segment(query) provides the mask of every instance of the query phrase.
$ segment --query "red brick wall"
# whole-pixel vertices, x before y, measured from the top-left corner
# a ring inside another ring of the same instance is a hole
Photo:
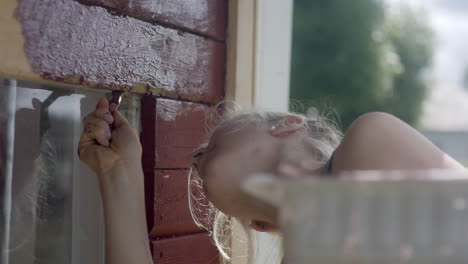
[[[205,138],[205,115],[210,106],[218,102],[224,96],[225,28],[227,12],[226,1],[212,0],[200,1],[200,7],[187,7],[182,4],[183,0],[171,1],[156,1],[160,7],[138,6],[129,6],[127,1],[121,0],[94,0],[98,4],[120,8],[127,14],[157,23],[169,23],[171,28],[176,28],[188,35],[192,33],[214,43],[207,50],[184,55],[193,58],[183,58],[190,60],[194,59],[207,62],[199,67],[206,67],[207,74],[202,79],[198,79],[201,91],[206,95],[200,96],[195,89],[188,92],[188,96],[182,96],[185,100],[181,101],[176,98],[163,98],[155,96],[145,96],[142,100],[142,143],[144,148],[143,167],[145,173],[147,216],[153,256],[155,263],[217,263],[218,253],[212,244],[207,233],[197,228],[192,219],[188,208],[187,185],[188,168],[190,164],[190,154]],[[165,14],[163,10],[172,9],[167,5],[180,5],[176,13]],[[203,13],[204,18],[196,17]]]
[[[202,0],[196,1],[174,0],[153,0],[149,1],[127,0],[20,0],[16,15],[21,23],[25,41],[24,49],[32,70],[47,79],[94,88],[122,89],[145,94],[141,102],[142,131],[141,138],[144,154],[142,163],[145,174],[145,196],[152,250],[155,263],[216,263],[217,253],[206,233],[195,226],[188,212],[186,186],[190,152],[203,141],[205,111],[224,97],[227,4],[227,0]]]
[[[190,164],[190,154],[203,140],[205,136],[205,115],[210,105],[149,96],[145,96],[142,100],[142,134],[141,138],[143,146],[143,167],[145,178],[147,218],[155,263],[215,263],[218,254],[206,232],[197,228],[192,219],[188,208],[187,185],[188,168]]]

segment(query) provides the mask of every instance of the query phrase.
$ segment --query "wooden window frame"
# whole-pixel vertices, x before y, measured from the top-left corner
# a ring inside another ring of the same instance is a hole
[[[226,98],[235,101],[244,107],[254,107],[258,109],[277,111],[288,111],[289,105],[289,89],[293,7],[293,0],[233,0],[229,2],[227,53]],[[245,244],[239,241],[245,241],[242,228],[236,225],[232,230],[231,249],[233,257],[231,263],[236,264],[246,263],[245,253],[247,249]],[[260,252],[259,259],[263,259],[268,252]]]
[[[288,111],[289,95],[289,84],[292,30],[293,0],[235,0],[229,2],[227,53],[226,98],[234,100],[244,106],[253,106],[257,108],[284,111]]]

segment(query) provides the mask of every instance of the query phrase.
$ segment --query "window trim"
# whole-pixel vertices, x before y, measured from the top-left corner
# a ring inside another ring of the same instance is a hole
[[[275,111],[288,111],[289,105],[289,83],[292,34],[293,0],[238,0],[229,2],[229,6],[227,38],[227,62],[226,85],[226,99],[235,101],[242,106]],[[237,225],[232,228],[231,246],[232,258],[231,264],[237,264],[246,263],[245,253],[248,249],[245,244],[239,241],[245,241],[245,234],[241,227]],[[260,258],[265,257],[261,254]]]
[[[0,138],[3,143],[1,152],[4,152],[0,158],[0,159],[5,158],[5,162],[2,174],[5,175],[5,179],[3,188],[0,192],[3,202],[3,212],[0,214],[3,218],[0,223],[3,225],[0,230],[4,230],[0,234],[2,236],[0,239],[1,253],[0,258],[2,263],[9,263],[10,234],[11,213],[12,201],[12,195],[11,191],[12,187],[13,162],[14,136],[15,119],[16,113],[15,109],[16,101],[16,80],[8,79],[0,79],[0,88],[6,91],[8,95],[0,99],[2,111],[5,111],[7,117],[4,135],[0,130]]]
[[[243,106],[254,106],[258,108],[279,111],[287,111],[289,100],[289,85],[292,30],[293,0],[238,0],[229,2],[227,50],[226,98],[237,102]]]

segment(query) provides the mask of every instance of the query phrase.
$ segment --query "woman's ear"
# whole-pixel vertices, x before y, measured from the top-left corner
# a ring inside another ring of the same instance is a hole
[[[287,136],[303,128],[305,124],[305,122],[303,118],[299,116],[293,115],[288,115],[274,122],[270,129],[270,132],[272,136],[281,137]]]
[[[278,227],[273,224],[265,221],[256,220],[252,220],[250,224],[250,227],[257,231],[262,232],[274,232],[278,231]]]

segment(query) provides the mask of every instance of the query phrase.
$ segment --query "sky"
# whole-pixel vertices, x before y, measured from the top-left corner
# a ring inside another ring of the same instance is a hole
[[[424,8],[427,12],[432,26],[436,35],[436,39],[435,54],[433,66],[429,69],[429,77],[431,81],[430,94],[424,106],[424,112],[421,124],[422,129],[429,130],[468,130],[468,87],[464,88],[462,80],[465,71],[468,71],[468,0],[385,0],[388,4],[390,8],[401,2],[408,3],[415,6]]]

